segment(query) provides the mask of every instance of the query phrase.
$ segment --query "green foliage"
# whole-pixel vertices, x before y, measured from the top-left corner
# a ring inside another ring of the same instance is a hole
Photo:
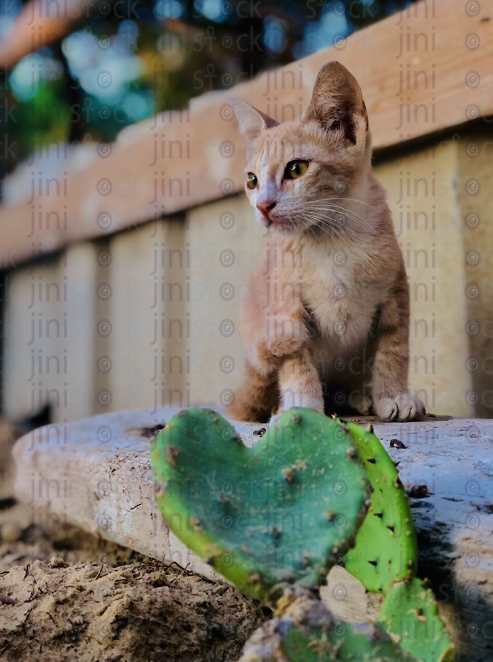
[[[399,582],[393,585],[385,599],[378,621],[381,627],[398,639],[402,649],[410,653],[424,662],[452,662],[455,658],[456,650],[438,614],[437,605],[431,590],[424,587],[423,582],[416,578],[409,582]]]
[[[234,0],[211,2],[200,0],[139,0],[126,3],[89,4],[70,27],[74,34],[91,36],[72,58],[67,47],[68,37],[41,49],[37,53],[49,63],[48,69],[61,76],[55,80],[47,76],[38,93],[29,100],[16,99],[16,122],[7,127],[10,148],[3,157],[0,173],[10,171],[19,159],[26,157],[36,148],[53,140],[75,142],[83,140],[111,141],[126,125],[165,110],[184,109],[190,99],[210,90],[229,89],[236,84],[256,77],[260,72],[284,65],[345,38],[355,30],[373,23],[408,5],[404,0],[346,0],[340,3],[312,2],[289,0],[280,4]],[[24,121],[25,116],[33,118],[35,107],[43,104],[46,94],[51,95],[50,112],[64,118],[62,122],[49,121],[40,126],[38,122]],[[89,90],[85,84],[103,70],[110,70],[114,83],[105,91],[115,93],[98,95],[98,88]],[[5,71],[0,97],[0,115],[13,97],[9,80],[13,71]],[[13,20],[20,10],[20,3],[11,3],[6,8],[4,19]],[[117,85],[122,73],[137,70],[129,79]],[[140,108],[132,113],[133,102]],[[119,67],[123,57],[126,63]]]
[[[21,103],[12,94],[8,87],[0,97],[0,115],[4,119],[5,142],[3,149],[2,170],[7,171],[14,167],[19,160],[27,158],[32,152],[51,142],[61,143],[65,140],[69,130],[70,114],[69,105],[63,100],[63,88],[59,82],[51,82],[39,89],[33,97]]]
[[[416,661],[414,657],[404,651],[379,627],[367,624],[350,624],[336,621],[325,605],[321,601],[305,600],[289,610],[287,615],[281,618],[274,619],[266,624],[252,636],[246,646],[240,662],[389,662],[395,661],[408,662]]]
[[[338,557],[348,549],[365,514],[368,500],[368,485],[364,468],[358,457],[347,429],[338,422],[309,409],[294,409],[284,413],[253,448],[247,448],[229,423],[211,410],[189,409],[173,417],[164,430],[157,435],[150,455],[158,506],[171,529],[183,542],[246,593],[266,599],[270,590],[279,583],[297,583],[303,586],[316,586]]]
[[[364,463],[373,491],[367,516],[357,534],[355,547],[348,552],[345,558],[345,569],[361,581],[367,590],[386,593],[393,582],[414,577],[416,573],[417,561],[417,543],[416,534],[408,499],[394,464],[378,439],[371,431],[367,431],[350,422],[348,428]]]
[[[369,635],[364,626],[358,630],[358,626],[340,623],[328,631],[321,628],[312,628],[296,626],[289,629],[284,646],[287,658],[291,662],[390,662],[395,660],[410,662],[416,659],[401,650],[399,646],[391,640],[383,639],[378,631]]]
[[[152,443],[151,463],[158,505],[171,530],[194,551],[246,593],[274,605],[283,618],[273,619],[251,637],[244,651],[243,662],[390,662],[395,661],[452,662],[456,650],[440,619],[432,592],[415,577],[417,554],[416,534],[407,498],[395,466],[374,433],[349,422],[348,426],[309,409],[293,409],[284,413],[252,449],[245,446],[233,427],[213,410],[188,409],[173,417]],[[376,627],[336,622],[324,603],[306,597],[344,552],[346,568],[369,589],[387,595]]]

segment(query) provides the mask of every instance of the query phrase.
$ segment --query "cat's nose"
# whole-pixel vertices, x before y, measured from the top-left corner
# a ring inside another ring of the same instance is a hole
[[[256,206],[264,215],[268,217],[269,216],[269,212],[273,210],[276,205],[276,201],[270,200],[265,200],[257,202]]]

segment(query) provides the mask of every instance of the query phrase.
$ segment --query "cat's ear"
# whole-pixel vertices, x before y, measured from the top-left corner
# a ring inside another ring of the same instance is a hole
[[[351,143],[355,144],[357,140],[358,129],[363,125],[364,130],[368,131],[368,117],[360,86],[353,75],[339,62],[334,61],[328,63],[322,67],[317,76],[310,104],[302,117],[302,121],[318,121],[325,130],[342,132],[343,137]]]
[[[241,133],[245,135],[250,140],[255,140],[264,129],[268,129],[278,125],[278,122],[259,110],[247,103],[237,97],[230,97],[229,101],[237,117]]]

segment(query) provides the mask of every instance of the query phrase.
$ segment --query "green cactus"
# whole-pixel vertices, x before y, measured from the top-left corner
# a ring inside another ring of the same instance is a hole
[[[415,577],[417,565],[417,542],[415,529],[407,496],[393,462],[372,430],[367,431],[350,422],[347,426],[363,461],[373,490],[370,507],[363,523],[357,534],[355,547],[346,554],[345,561],[345,569],[360,580],[367,590],[386,593],[393,582]]]
[[[404,651],[382,630],[377,626],[366,624],[350,624],[336,621],[325,605],[321,601],[303,600],[291,608],[284,617],[271,620],[254,633],[245,646],[240,662],[391,662],[395,661],[416,662],[414,657]]]
[[[289,631],[284,645],[289,662],[381,662],[402,661],[410,662],[416,658],[405,652],[393,641],[382,637],[382,631],[369,625],[354,626],[344,623],[340,623],[328,632],[321,629],[293,628]]]
[[[232,426],[212,410],[192,409],[178,413],[152,442],[151,461],[158,506],[174,534],[246,593],[274,605],[284,617],[270,621],[249,639],[241,662],[351,662],[390,661],[452,662],[456,651],[438,614],[433,595],[415,576],[417,556],[416,534],[407,498],[393,463],[375,435],[350,422],[347,426],[308,409],[295,409],[285,412],[253,449],[246,448]],[[386,596],[377,627],[337,623],[322,602],[306,598],[344,552],[346,568],[370,590],[383,592]]]
[[[425,587],[422,581],[416,578],[409,582],[399,582],[393,585],[386,597],[378,619],[378,624],[399,641],[401,648],[424,662],[451,662],[455,659],[456,649],[445,629],[445,627],[438,614],[437,605],[431,590]]]
[[[171,530],[195,552],[250,596],[267,600],[274,586],[288,583],[311,587],[317,585],[339,556],[347,551],[366,513],[369,493],[366,472],[345,426],[310,409],[293,409],[281,415],[278,421],[252,449],[244,445],[232,426],[213,410],[189,409],[174,416],[154,440],[151,452],[151,463],[158,505]]]

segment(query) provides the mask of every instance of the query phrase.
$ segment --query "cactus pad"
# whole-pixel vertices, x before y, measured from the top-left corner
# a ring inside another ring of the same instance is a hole
[[[283,414],[253,448],[246,448],[232,426],[213,410],[189,409],[174,416],[154,440],[151,451],[151,464],[159,509],[173,532],[195,552],[249,595],[266,600],[275,584],[296,583],[308,587],[317,585],[339,555],[345,553],[354,540],[354,536],[366,513],[369,492],[366,472],[345,426],[310,409],[293,409]]]
[[[240,662],[389,662],[396,661],[407,662],[416,661],[410,654],[405,652],[382,630],[377,626],[366,624],[350,624],[336,621],[325,605],[321,602],[306,600],[296,604],[281,618],[277,618],[267,623],[254,633],[245,646]]]
[[[399,582],[393,585],[386,597],[378,621],[379,625],[399,641],[401,648],[407,651],[424,662],[452,662],[455,658],[456,650],[438,614],[437,606],[432,591],[424,587],[422,581],[416,578],[409,583],[405,582]]]
[[[348,427],[364,464],[373,489],[369,511],[357,534],[355,547],[348,552],[345,558],[345,569],[362,582],[367,590],[386,593],[392,582],[414,577],[416,573],[417,559],[417,543],[415,529],[407,496],[393,462],[375,435],[352,423],[348,423]]]

